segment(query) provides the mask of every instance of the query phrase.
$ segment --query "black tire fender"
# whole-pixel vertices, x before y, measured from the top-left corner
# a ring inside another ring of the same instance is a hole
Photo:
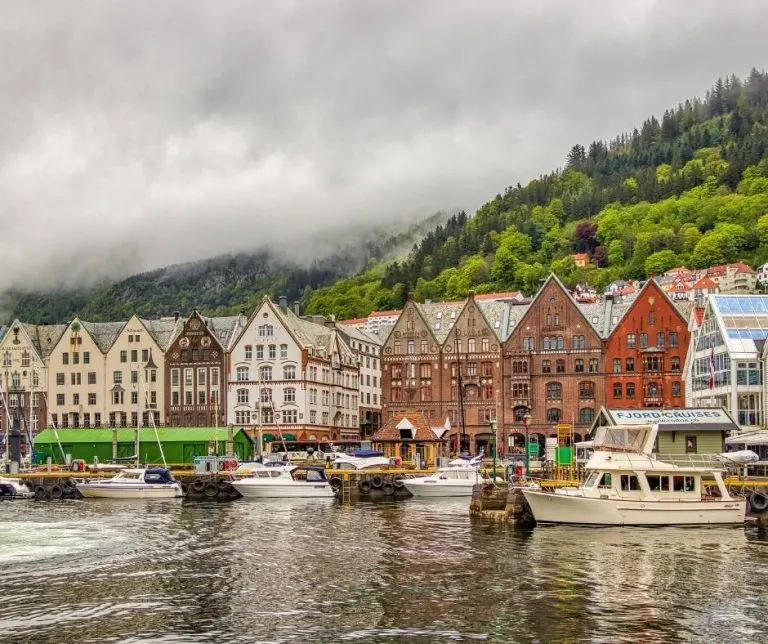
[[[753,511],[760,513],[765,511],[768,507],[768,496],[760,492],[753,492],[749,498],[749,504]]]
[[[383,484],[382,489],[383,493],[387,496],[392,496],[395,492],[395,487],[392,483],[388,482],[387,482]]]
[[[370,493],[372,486],[371,481],[367,480],[368,479],[364,479],[360,481],[358,486],[361,493],[366,494]]]
[[[57,500],[62,498],[63,494],[63,490],[61,486],[55,483],[50,489],[49,493],[51,499]]]
[[[191,487],[194,492],[199,493],[203,493],[206,487],[206,483],[202,479],[198,478],[192,482]]]
[[[401,489],[405,486],[404,480],[404,476],[400,474],[398,474],[393,477],[392,484],[395,488],[400,489]]]
[[[329,482],[331,487],[335,492],[342,488],[343,483],[341,477],[336,475],[330,477]]]
[[[204,485],[204,495],[208,498],[214,498],[218,495],[219,489],[217,484],[212,482]]]
[[[372,487],[377,489],[381,488],[384,483],[384,478],[380,475],[373,475],[371,478],[371,483]]]

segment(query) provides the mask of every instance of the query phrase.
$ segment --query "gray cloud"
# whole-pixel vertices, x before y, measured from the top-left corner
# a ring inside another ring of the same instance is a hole
[[[2,102],[0,106],[0,257],[0,288],[68,283],[267,245],[290,257],[309,257],[314,239],[328,228],[412,220],[446,208],[473,209],[508,185],[526,181],[561,164],[571,144],[610,137],[691,96],[702,94],[718,76],[766,66],[763,2],[739,2],[738,8],[718,2],[492,2],[367,0],[268,2],[166,0],[4,3],[0,38]]]

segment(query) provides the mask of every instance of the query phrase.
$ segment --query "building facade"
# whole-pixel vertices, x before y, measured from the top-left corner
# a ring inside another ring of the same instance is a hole
[[[605,405],[612,408],[650,408],[655,407],[676,408],[685,407],[685,383],[683,371],[689,343],[688,322],[654,280],[648,280],[608,337],[606,343]]]

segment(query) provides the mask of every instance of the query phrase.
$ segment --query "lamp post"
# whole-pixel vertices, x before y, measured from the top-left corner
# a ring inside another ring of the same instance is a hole
[[[494,444],[493,453],[493,470],[492,479],[495,485],[496,479],[496,467],[498,444],[497,427],[497,423],[495,419],[491,419],[489,422],[489,426],[493,435]]]
[[[529,452],[529,431],[528,427],[531,419],[532,419],[531,415],[526,413],[522,419],[525,429],[525,444],[524,448],[525,456],[525,469],[526,477],[529,477],[530,473]]]

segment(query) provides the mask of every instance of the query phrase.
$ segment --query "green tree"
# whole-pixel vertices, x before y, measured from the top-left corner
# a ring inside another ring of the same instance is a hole
[[[679,261],[678,254],[671,250],[662,250],[648,256],[645,261],[645,271],[647,276],[656,275],[661,275],[667,270],[675,266]]]

